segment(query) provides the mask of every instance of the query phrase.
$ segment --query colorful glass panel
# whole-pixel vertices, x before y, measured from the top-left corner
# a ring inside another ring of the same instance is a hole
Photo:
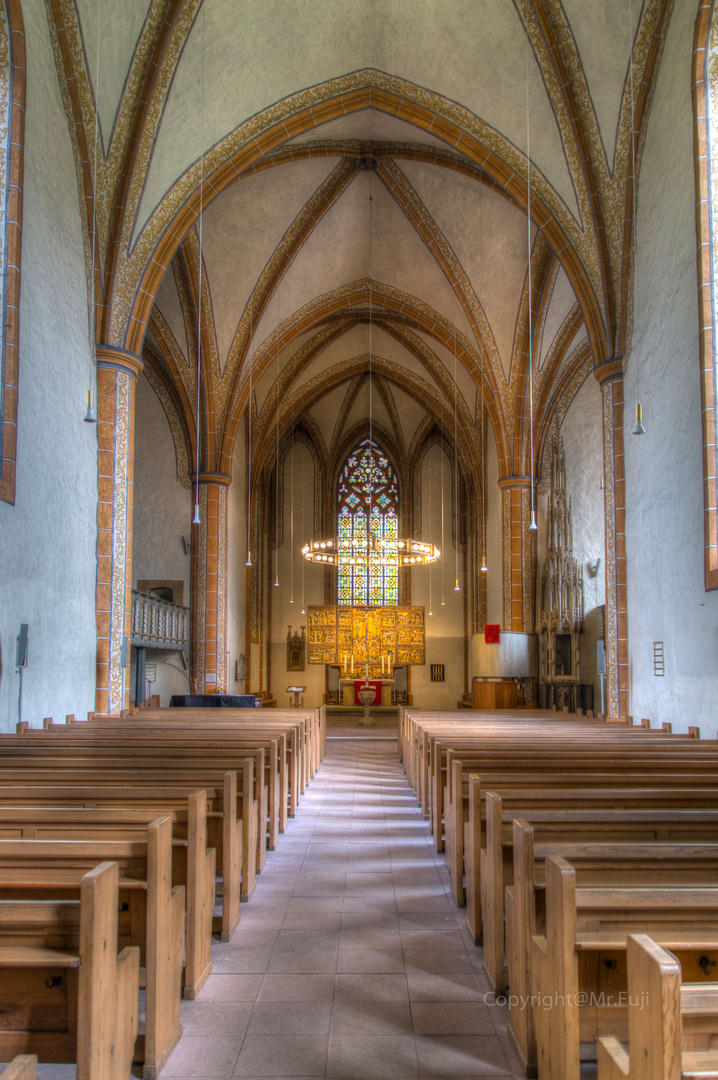
[[[338,575],[338,604],[385,606],[398,604],[398,521],[397,510],[398,488],[397,479],[392,466],[373,441],[366,439],[346,460],[339,480],[338,515],[338,542],[340,554],[345,553],[349,561],[340,563]]]

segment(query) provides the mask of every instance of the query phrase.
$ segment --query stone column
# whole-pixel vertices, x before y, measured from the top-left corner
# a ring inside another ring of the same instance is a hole
[[[627,588],[627,570],[625,532],[626,489],[625,485],[624,428],[624,399],[622,369],[623,357],[609,359],[594,371],[602,390],[606,568],[606,607],[607,715],[626,717],[629,711]]]
[[[134,353],[99,345],[96,350],[97,363],[98,453],[97,564],[96,606],[97,654],[95,711],[117,713],[129,706],[129,665],[123,669],[121,665],[123,638],[130,635],[132,563],[134,445],[135,398],[137,379],[144,365]]]
[[[509,476],[498,480],[502,498],[503,630],[515,632],[533,633],[535,629],[534,601],[535,597],[536,533],[529,530],[531,506],[531,478],[523,476]],[[534,509],[536,509],[536,498],[534,492]]]
[[[227,493],[231,478],[221,473],[199,473],[199,499],[200,525],[192,525],[191,618],[191,654],[190,679],[196,693],[204,693],[207,687],[216,686],[221,690],[227,690],[228,674],[225,669],[227,630]],[[196,496],[196,480],[193,480],[193,506]]]

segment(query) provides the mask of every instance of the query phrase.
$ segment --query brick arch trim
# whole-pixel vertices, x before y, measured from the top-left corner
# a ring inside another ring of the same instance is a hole
[[[19,367],[19,316],[21,257],[26,75],[26,50],[21,0],[5,0],[0,7],[0,35],[6,39],[0,42],[0,49],[7,54],[5,94],[0,87],[0,127],[5,147],[2,153],[7,186],[0,193],[0,207],[5,220],[4,239],[0,253],[0,272],[2,276],[0,324],[3,328],[0,361],[0,413],[2,420],[0,431],[0,500],[15,505],[16,480]]]
[[[711,234],[711,185],[710,168],[711,146],[708,124],[708,96],[710,85],[708,68],[710,35],[718,18],[713,0],[701,0],[695,26],[692,79],[693,94],[696,195],[697,257],[699,300],[700,371],[703,441],[704,506],[704,577],[706,590],[718,589],[718,502],[716,484],[717,463],[715,434],[716,424],[715,369],[714,362],[716,328],[713,315],[714,239]]]

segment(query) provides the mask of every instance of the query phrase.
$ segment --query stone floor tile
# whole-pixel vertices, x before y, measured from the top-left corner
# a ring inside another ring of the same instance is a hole
[[[232,1076],[237,1077],[258,1077],[295,1075],[305,1077],[324,1077],[326,1072],[328,1040],[327,1036],[309,1035],[246,1035]]]
[[[422,1036],[445,1035],[492,1035],[496,1033],[487,1006],[475,1002],[428,1002],[412,1001],[411,1009],[414,1034]]]
[[[185,1035],[210,1036],[219,1036],[242,1039],[245,1034],[254,1008],[254,1002],[236,1002],[212,1000],[202,1000],[198,999],[193,1001],[182,1001],[180,1007],[180,1021]]]
[[[332,1036],[330,1042],[327,1075],[342,1080],[346,1078],[395,1078],[418,1075],[418,1065],[413,1038],[398,1036]]]
[[[420,1076],[445,1077],[456,1078],[466,1076],[511,1076],[498,1036],[445,1036],[419,1037],[415,1040]]]
[[[176,1046],[162,1070],[162,1075],[167,1078],[176,1077],[189,1078],[214,1077],[230,1079],[242,1044],[242,1037],[225,1037],[213,1035],[198,1036],[194,1035],[184,1035]]]
[[[332,1001],[334,996],[335,984],[334,974],[268,974],[264,979],[257,997],[259,1001],[291,1002],[310,1001]]]
[[[399,949],[380,948],[344,948],[340,945],[337,961],[337,973],[404,973],[405,969],[403,951]]]
[[[254,1006],[247,1030],[247,1035],[283,1034],[281,1035],[304,1034],[329,1035],[332,1010],[332,1001],[302,1001],[294,1001],[289,1008],[285,1001],[258,1001]]]
[[[264,978],[263,973],[245,974],[218,974],[214,970],[200,991],[196,1001],[227,1002],[247,1002],[256,1000],[262,986]]]

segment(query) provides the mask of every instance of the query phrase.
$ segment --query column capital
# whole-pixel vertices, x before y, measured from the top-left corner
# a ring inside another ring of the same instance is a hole
[[[141,373],[144,365],[142,358],[125,350],[105,345],[97,345],[95,350],[97,365],[99,367],[119,369],[127,372],[137,379]]]
[[[604,361],[594,367],[593,373],[602,388],[605,383],[622,378],[624,357],[622,356],[611,357]]]
[[[514,488],[530,490],[532,485],[532,480],[531,476],[517,475],[510,475],[498,479],[498,486],[501,491]],[[533,487],[537,489],[539,482],[538,477],[534,476],[533,481]]]
[[[198,482],[201,484],[216,484],[222,486],[229,487],[233,478],[226,474],[215,472],[210,472],[200,471],[199,474],[195,473],[190,473],[191,482],[193,486]]]

